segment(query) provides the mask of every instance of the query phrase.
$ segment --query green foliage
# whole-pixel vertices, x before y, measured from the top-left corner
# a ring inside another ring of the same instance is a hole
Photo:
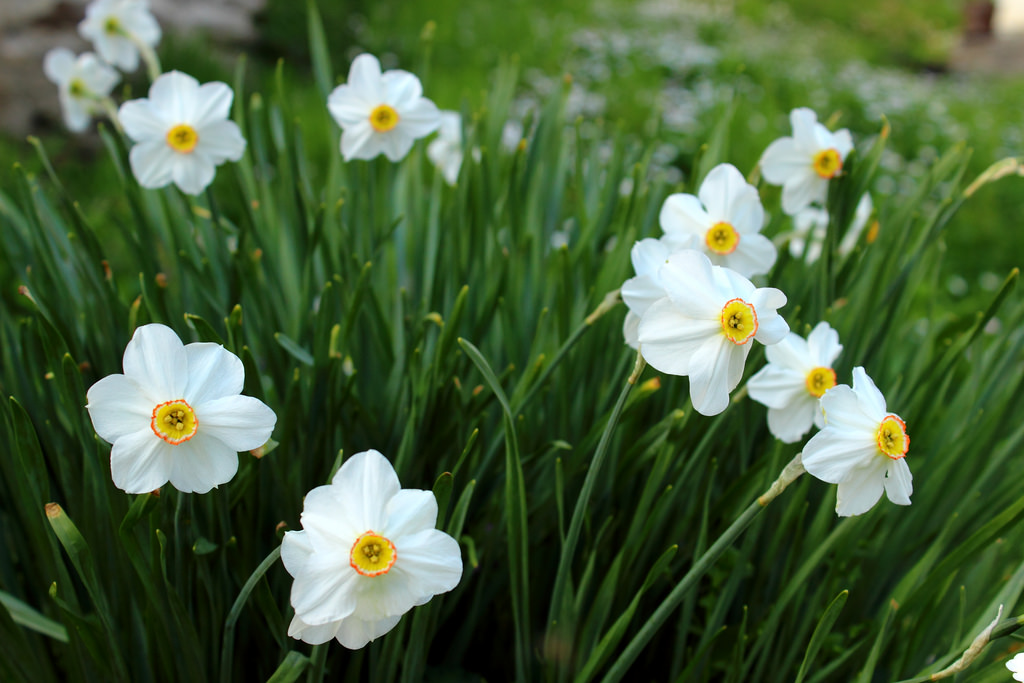
[[[784,254],[767,280],[790,297],[782,314],[801,335],[822,319],[837,328],[845,348],[836,367],[842,381],[863,364],[910,427],[915,493],[909,509],[882,502],[864,516],[837,521],[833,486],[802,476],[767,506],[757,502],[800,448],[773,440],[762,408],[737,392],[727,412],[708,419],[691,410],[684,377],[630,376],[636,355],[621,343],[622,310],[612,293],[632,274],[628,252],[637,238],[658,235],[657,210],[676,185],[650,172],[656,137],[626,134],[621,127],[565,117],[572,84],[564,82],[526,123],[523,144],[509,151],[500,140],[520,78],[514,63],[501,63],[484,98],[464,105],[467,153],[458,185],[448,188],[417,146],[402,163],[340,161],[337,129],[318,102],[341,62],[314,16],[302,19],[312,29],[316,84],[294,83],[285,64],[259,90],[247,90],[244,65],[236,72],[234,117],[249,142],[241,162],[221,167],[211,191],[200,197],[140,189],[128,170],[126,139],[105,129],[99,200],[87,205],[62,182],[64,169],[41,141],[0,191],[2,309],[0,337],[0,460],[0,674],[6,680],[319,680],[325,676],[388,681],[486,679],[754,681],[895,680],[937,671],[957,658],[1001,605],[1015,615],[1024,580],[1019,552],[1024,501],[1015,482],[1024,431],[1014,418],[1024,390],[1024,308],[1009,269],[1003,287],[950,308],[938,294],[951,268],[946,240],[959,211],[977,200],[970,151],[960,144],[942,152],[904,199],[877,202],[880,230],[843,257],[836,251],[860,194],[878,178],[889,129],[861,146],[830,195],[826,253],[814,262]],[[290,578],[277,560],[282,530],[298,528],[303,495],[335,473],[343,455],[375,447],[393,461],[405,487],[434,488],[440,503],[438,525],[460,541],[466,570],[459,587],[406,615],[394,631],[354,654],[332,643],[312,648],[288,637]],[[162,491],[129,497],[110,483],[109,446],[95,436],[84,407],[86,387],[121,368],[121,354],[136,325],[167,323],[184,339],[220,342],[243,360],[246,392],[267,402],[278,414],[274,449],[243,455],[235,479],[205,496]],[[756,112],[737,104],[681,159],[688,192],[715,163],[760,155],[760,139],[738,134]],[[1000,639],[963,680],[992,680],[1011,646]],[[764,361],[757,351],[746,365],[748,378]],[[778,215],[777,196],[764,187],[769,210]],[[771,124],[767,139],[787,133]]]

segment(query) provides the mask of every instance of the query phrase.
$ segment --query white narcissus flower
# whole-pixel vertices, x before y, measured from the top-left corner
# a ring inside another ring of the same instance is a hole
[[[181,72],[173,71],[162,75],[150,86],[148,99],[132,100],[121,105],[118,117],[127,135],[136,142],[129,153],[132,171],[141,186],[151,189],[160,188],[173,182],[185,193],[197,195],[213,181],[216,166],[226,161],[238,161],[242,156],[247,145],[237,125],[228,117],[234,94],[230,87],[220,81],[200,85],[194,78]]]
[[[150,12],[148,0],[95,0],[86,7],[86,17],[78,26],[79,34],[94,45],[96,51],[104,61],[127,72],[135,71],[138,67],[140,46],[154,47],[161,39],[161,28]]]
[[[124,374],[111,374],[92,385],[87,393],[89,416],[98,435],[111,444],[111,473],[115,486],[129,493],[148,493],[168,483],[184,492],[204,493],[231,480],[238,468],[238,451],[250,451],[266,444],[276,423],[276,413],[256,398],[241,395],[245,372],[239,358],[216,343],[192,343],[184,345],[172,329],[156,323],[137,328],[122,357]]]
[[[462,127],[461,116],[458,112],[448,111],[442,111],[438,137],[428,144],[426,152],[428,157],[441,172],[447,183],[454,186],[457,180],[463,159]]]
[[[668,295],[659,279],[659,272],[671,253],[670,247],[661,240],[650,238],[646,238],[637,242],[631,249],[631,260],[637,275],[625,281],[620,290],[621,297],[628,308],[623,327],[623,331],[626,343],[635,350],[639,348],[638,332],[641,317],[651,304]]]
[[[102,110],[101,101],[109,96],[111,91],[120,80],[119,73],[102,62],[93,53],[85,53],[77,57],[67,48],[53,48],[44,57],[44,71],[48,79],[59,86],[59,97],[66,126],[73,132],[83,132],[88,126],[92,115]]]
[[[746,277],[767,273],[775,263],[777,256],[776,248],[768,238],[759,234],[764,222],[764,212],[757,189],[748,183],[737,169],[729,164],[720,164],[711,170],[702,183],[697,196],[686,194],[673,194],[666,199],[660,212],[659,221],[672,250],[695,249],[707,255],[713,264],[727,267]]]
[[[281,547],[281,557],[287,571],[294,577],[290,600],[296,612],[287,634],[310,644],[320,644],[334,638],[347,648],[358,649],[391,630],[405,612],[430,600],[433,596],[450,591],[459,583],[463,572],[460,548],[454,538],[435,528],[438,507],[432,491],[400,488],[398,477],[388,460],[374,449],[354,455],[343,464],[329,485],[317,487],[306,495],[301,516],[302,530],[286,532]]]
[[[1005,663],[1006,668],[1013,674],[1012,677],[1014,681],[1024,682],[1024,652],[1017,654],[1010,660]]]
[[[780,342],[790,329],[776,309],[786,304],[786,297],[779,289],[757,288],[748,280],[730,269],[712,265],[706,256],[697,251],[686,250],[670,255],[657,276],[668,295],[651,304],[641,317],[638,334],[641,354],[652,367],[668,374],[689,376],[690,394],[694,409],[704,415],[715,415],[725,410],[729,402],[729,394],[742,377],[744,364],[754,339],[766,345]]]
[[[905,423],[899,416],[887,411],[885,398],[861,366],[853,370],[853,387],[838,385],[827,391],[819,402],[825,418],[825,427],[811,438],[803,449],[802,461],[807,472],[826,482],[838,484],[836,513],[841,516],[857,515],[868,511],[880,498],[884,490],[891,502],[901,505],[911,505],[912,477],[905,460],[910,442]]]
[[[799,108],[790,112],[793,135],[778,139],[771,143],[762,155],[761,162],[762,175],[768,183],[782,186],[782,207],[785,213],[793,215],[814,202],[825,204],[829,181],[841,173],[843,164],[853,147],[852,139],[848,130],[844,129],[832,133],[823,125],[817,122],[817,117],[813,109]]]
[[[836,374],[832,366],[842,349],[837,332],[825,322],[820,322],[805,339],[791,332],[780,342],[766,348],[767,365],[749,379],[746,386],[752,399],[768,407],[768,426],[773,436],[787,443],[797,442],[815,423],[819,428],[824,427],[824,419],[819,406],[819,399],[829,389],[836,385]]]
[[[342,129],[341,151],[345,160],[360,159],[369,160],[383,153],[391,162],[399,161],[409,152],[415,140],[426,136],[438,129],[441,124],[441,113],[433,102],[423,97],[421,83],[415,75],[402,70],[392,70],[382,73],[379,61],[371,54],[360,54],[352,63],[346,84],[337,86],[328,98],[328,111]]]

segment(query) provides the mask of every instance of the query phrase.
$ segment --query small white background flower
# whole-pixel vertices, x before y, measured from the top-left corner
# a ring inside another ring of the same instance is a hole
[[[694,408],[703,415],[715,415],[725,410],[729,401],[728,395],[741,379],[745,362],[754,338],[764,344],[774,344],[782,340],[789,330],[787,323],[775,310],[786,304],[786,297],[779,289],[757,288],[748,280],[730,269],[712,265],[706,256],[697,251],[686,250],[670,255],[657,276],[668,295],[651,304],[641,318],[638,335],[641,354],[651,366],[664,373],[689,376],[691,398]]]
[[[748,183],[737,169],[729,164],[720,164],[711,170],[702,183],[697,196],[686,194],[673,194],[666,199],[660,212],[659,221],[665,234],[664,239],[674,251],[688,248],[701,251],[716,265],[727,267],[746,277],[767,273],[775,263],[777,256],[776,248],[768,238],[759,234],[764,222],[764,212],[757,189]]]
[[[427,145],[427,156],[442,173],[448,185],[455,185],[457,180],[463,159],[462,125],[461,116],[458,112],[445,111],[441,113],[441,122],[437,137]]]
[[[783,442],[790,443],[797,441],[815,424],[820,428],[824,426],[824,418],[819,407],[819,398],[837,382],[832,365],[842,349],[837,332],[824,322],[820,322],[805,339],[791,332],[779,343],[766,348],[767,365],[750,378],[746,386],[752,399],[768,406],[768,423],[771,433]]]
[[[148,0],[95,0],[87,6],[85,19],[78,25],[80,36],[93,43],[95,50],[103,60],[127,72],[135,71],[139,64],[139,44],[154,47],[161,39],[161,28],[150,12]]]
[[[228,160],[236,161],[242,157],[246,144],[237,125],[228,119],[233,96],[232,89],[222,82],[212,82],[201,85],[188,74],[173,71],[160,76],[150,87],[148,99],[138,99],[123,103],[117,115],[127,135],[137,143],[130,151],[130,161],[133,173],[141,186],[152,189],[163,187],[173,182],[184,192],[195,195],[203,191],[213,180],[216,166]]]
[[[814,202],[824,204],[827,196],[828,182],[842,171],[842,166],[853,146],[852,138],[848,130],[844,129],[832,133],[823,125],[817,122],[817,116],[813,110],[805,108],[791,110],[790,117],[793,135],[774,140],[765,151],[761,160],[762,175],[768,183],[782,186],[782,207],[785,213],[793,215]]]
[[[391,161],[400,161],[410,150],[414,141],[436,131],[441,124],[441,113],[431,100],[422,97],[422,85],[415,75],[402,70],[392,70],[382,73],[379,61],[372,54],[360,54],[352,63],[346,84],[337,86],[328,98],[328,111],[343,130],[340,145],[344,159],[371,159],[382,153]]]
[[[122,357],[124,374],[112,374],[96,382],[87,392],[89,416],[98,435],[113,445],[111,451],[111,473],[115,486],[129,493],[143,493],[155,490],[168,482],[183,492],[203,493],[230,480],[238,469],[238,452],[255,449],[267,443],[276,422],[276,414],[258,399],[240,395],[245,378],[241,359],[213,342],[183,345],[174,331],[164,325],[152,324],[137,328]]]
[[[804,258],[806,249],[806,263],[812,263],[820,257],[829,221],[829,214],[825,209],[815,206],[808,206],[796,213],[793,217],[794,229],[790,235],[789,246],[791,255],[796,258]],[[838,245],[839,256],[849,255],[856,246],[862,231],[867,224],[874,209],[873,202],[869,193],[865,193],[858,202],[853,219],[847,231]]]
[[[372,450],[354,455],[342,465],[330,485],[317,487],[306,495],[301,519],[303,530],[286,532],[281,549],[282,562],[295,579],[290,598],[296,613],[288,629],[289,636],[317,645],[335,637],[344,646],[355,650],[391,630],[406,611],[429,601],[432,596],[452,590],[461,580],[462,563],[459,545],[451,536],[435,528],[438,508],[432,491],[402,489],[392,465],[379,452]]]
[[[44,72],[49,80],[58,85],[64,121],[69,130],[82,133],[88,126],[92,115],[102,110],[100,102],[104,98],[109,97],[111,91],[120,80],[120,74],[102,62],[92,53],[85,53],[77,57],[67,48],[54,48],[47,53],[44,59]]]
[[[853,370],[853,387],[839,385],[827,391],[820,401],[825,417],[825,427],[811,438],[804,448],[802,460],[807,472],[824,481],[838,484],[836,512],[841,516],[857,515],[868,511],[880,498],[884,490],[891,502],[901,505],[909,505],[912,492],[912,477],[905,459],[910,441],[903,419],[887,411],[885,398],[861,366]]]
[[[1006,667],[1013,675],[1012,677],[1014,681],[1024,682],[1024,652],[1022,652],[1017,654],[1010,660],[1005,663]]]

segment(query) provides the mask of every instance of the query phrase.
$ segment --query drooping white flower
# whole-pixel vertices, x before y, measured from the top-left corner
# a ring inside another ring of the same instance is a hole
[[[838,484],[836,513],[841,516],[857,515],[868,511],[880,498],[884,490],[891,502],[901,505],[909,505],[912,492],[912,476],[905,460],[910,442],[905,423],[899,416],[887,411],[885,398],[861,366],[853,370],[853,387],[838,385],[827,391],[820,401],[825,420],[825,427],[810,439],[803,450],[803,464],[807,472],[824,481]]]
[[[1024,652],[1016,654],[1012,659],[1008,660],[1005,664],[1006,667],[1012,674],[1013,681],[1024,682]]]
[[[119,73],[102,62],[93,53],[85,53],[77,57],[67,48],[55,48],[48,51],[44,59],[44,72],[49,80],[59,86],[59,97],[66,126],[73,132],[82,132],[87,128],[93,114],[102,111],[101,101],[108,96],[120,79]]]
[[[635,350],[639,348],[638,332],[641,316],[657,300],[668,295],[659,278],[660,269],[666,262],[671,252],[669,246],[660,239],[646,238],[637,242],[631,249],[631,260],[637,275],[625,281],[620,290],[621,296],[628,309],[624,322],[623,331],[626,343]]]
[[[162,75],[150,86],[148,98],[133,100],[121,105],[118,116],[125,131],[137,144],[132,147],[130,157],[132,171],[141,186],[152,189],[163,187],[173,182],[185,193],[197,195],[213,181],[216,166],[226,161],[238,161],[242,156],[247,145],[237,125],[228,119],[233,93],[230,87],[220,81],[200,85],[193,77],[173,70]]]
[[[666,199],[660,212],[659,221],[672,250],[695,249],[707,255],[713,264],[730,268],[746,278],[769,272],[777,257],[776,248],[768,238],[759,234],[764,222],[764,213],[757,189],[748,183],[737,169],[729,164],[720,164],[711,170],[702,183],[697,196],[686,194],[673,194]]]
[[[370,160],[382,153],[393,162],[401,160],[410,150],[415,139],[422,138],[438,129],[441,124],[441,113],[433,102],[423,97],[421,83],[415,75],[402,70],[392,70],[382,73],[379,61],[371,54],[360,54],[352,63],[346,84],[336,87],[327,100],[329,112],[342,129],[341,151],[345,160],[360,159]]]
[[[167,483],[184,492],[204,493],[230,480],[238,469],[238,452],[256,449],[268,441],[276,422],[276,413],[258,399],[240,395],[245,377],[241,359],[213,342],[183,344],[174,331],[164,325],[152,324],[137,328],[123,355],[124,374],[111,374],[92,385],[87,393],[87,408],[94,427],[101,438],[111,443],[111,473],[115,486],[129,493],[146,493]]]
[[[762,155],[761,162],[762,175],[768,183],[782,186],[782,207],[785,213],[792,215],[814,202],[824,204],[827,194],[829,181],[841,173],[844,161],[853,147],[852,138],[848,130],[844,129],[832,133],[823,125],[817,122],[817,116],[813,110],[805,108],[791,110],[790,117],[793,134],[773,141]]]
[[[301,516],[302,530],[286,532],[281,548],[282,562],[295,580],[290,594],[295,613],[287,635],[315,645],[335,638],[347,648],[356,649],[392,630],[404,613],[437,595],[452,590],[461,580],[462,563],[459,545],[451,536],[435,528],[438,507],[432,491],[400,488],[398,477],[388,460],[374,449],[354,455],[343,464],[329,485],[317,487],[306,495]]]
[[[428,144],[426,152],[428,157],[441,172],[447,183],[454,186],[457,180],[463,159],[462,126],[461,115],[457,112],[444,110],[441,114],[441,122],[437,137]]]
[[[667,295],[651,304],[641,317],[638,333],[641,354],[651,366],[664,373],[689,376],[691,398],[694,408],[703,415],[715,415],[725,410],[729,401],[729,393],[741,379],[745,361],[755,339],[766,345],[780,342],[789,330],[788,325],[776,310],[787,302],[781,290],[770,288],[756,288],[750,281],[730,269],[713,265],[705,255],[692,249],[671,254],[658,272],[658,278]]]
[[[749,379],[746,385],[751,399],[768,406],[768,426],[773,436],[787,443],[797,442],[815,423],[819,428],[824,427],[824,418],[819,407],[819,399],[829,389],[836,385],[836,374],[832,366],[842,349],[837,332],[825,322],[820,322],[805,339],[791,332],[782,341],[766,348],[767,365]]]
[[[820,257],[829,221],[829,213],[824,209],[813,205],[804,208],[793,216],[794,229],[789,240],[790,254],[797,259],[803,257],[806,249],[806,263],[812,263]],[[839,256],[845,256],[853,251],[874,209],[870,193],[865,193],[858,202],[852,222],[839,244],[838,250]]]
[[[134,72],[138,68],[140,47],[154,48],[161,38],[160,26],[149,10],[148,0],[95,0],[86,7],[86,17],[78,26],[79,34],[94,45],[96,51],[104,61],[127,72]]]

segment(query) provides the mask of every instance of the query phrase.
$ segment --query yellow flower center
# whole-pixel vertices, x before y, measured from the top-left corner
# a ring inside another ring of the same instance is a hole
[[[119,21],[116,17],[110,16],[104,22],[104,30],[107,34],[116,35],[122,33],[122,28]]]
[[[86,97],[89,93],[88,88],[82,80],[78,78],[74,78],[69,84],[68,89],[70,95],[77,98]]]
[[[838,175],[842,168],[843,163],[838,151],[833,148],[829,148],[816,153],[813,159],[813,169],[819,176],[825,179],[830,179]]]
[[[159,404],[152,410],[151,429],[162,440],[172,445],[178,445],[192,438],[196,434],[198,426],[198,420],[191,406],[183,399],[178,399]]]
[[[816,367],[807,374],[805,382],[808,392],[815,397],[819,398],[824,395],[827,390],[835,386],[837,382],[836,374],[832,368],[826,367]]]
[[[721,324],[724,335],[733,343],[739,345],[745,344],[756,334],[758,327],[757,315],[754,306],[740,299],[736,298],[727,302],[721,312]]]
[[[382,104],[374,108],[369,117],[371,125],[376,132],[386,132],[391,130],[396,127],[399,121],[399,116],[396,110],[388,104]]]
[[[719,222],[714,225],[706,232],[705,241],[709,249],[719,254],[724,255],[732,253],[737,247],[740,241],[740,235],[730,223],[726,222]]]
[[[166,139],[168,145],[177,152],[187,154],[192,152],[198,143],[199,139],[197,131],[191,126],[187,124],[178,124],[170,129],[167,134]]]
[[[385,574],[391,569],[397,558],[397,552],[393,543],[388,539],[371,531],[366,531],[353,544],[350,554],[350,566],[362,576],[375,577]]]
[[[890,414],[885,417],[880,424],[876,433],[876,440],[880,454],[894,460],[904,458],[909,449],[910,438],[906,431],[906,426],[903,420],[896,415]]]

